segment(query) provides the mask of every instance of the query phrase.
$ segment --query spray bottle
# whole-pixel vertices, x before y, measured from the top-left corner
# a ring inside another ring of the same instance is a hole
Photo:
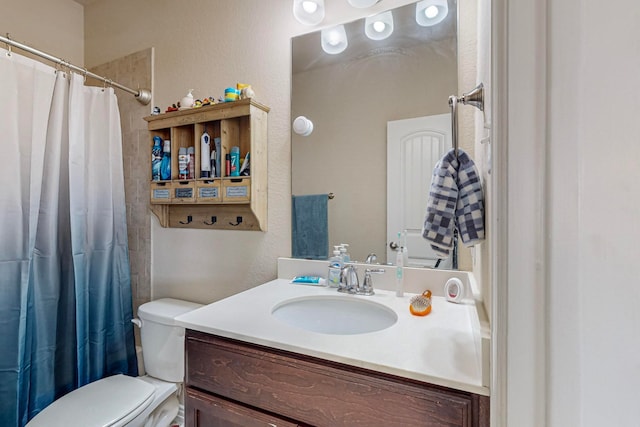
[[[161,175],[160,170],[161,170],[162,152],[163,149],[162,144],[162,138],[158,136],[153,137],[154,144],[152,150],[152,181],[158,181],[161,179]]]
[[[165,140],[164,143],[163,156],[161,161],[160,170],[161,180],[171,180],[171,140]]]

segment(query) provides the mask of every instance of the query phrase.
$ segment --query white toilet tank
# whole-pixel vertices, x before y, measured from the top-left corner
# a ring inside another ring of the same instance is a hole
[[[179,383],[184,381],[184,339],[185,333],[184,328],[175,324],[175,317],[198,308],[203,305],[170,298],[165,298],[149,302],[142,305],[138,308],[138,316],[141,321],[141,335],[142,351],[145,369],[148,375],[165,381]]]

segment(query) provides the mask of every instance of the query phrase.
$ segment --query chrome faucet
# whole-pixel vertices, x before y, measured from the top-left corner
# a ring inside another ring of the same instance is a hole
[[[377,257],[375,253],[370,253],[367,257],[365,261],[366,264],[373,264],[377,262]]]
[[[381,274],[385,273],[385,269],[365,269],[365,275],[363,284],[360,286],[356,265],[350,264],[344,266],[341,271],[340,282],[338,292],[353,294],[365,295],[369,296],[375,294],[373,287],[373,280],[370,274]]]
[[[359,288],[359,281],[357,273],[357,267],[352,264],[348,264],[343,267],[341,271],[340,282],[338,292],[351,293],[351,294],[356,293]]]
[[[365,269],[365,273],[364,282],[362,288],[357,293],[370,296],[375,294],[373,287],[373,280],[370,274],[381,274],[385,273],[385,269]]]

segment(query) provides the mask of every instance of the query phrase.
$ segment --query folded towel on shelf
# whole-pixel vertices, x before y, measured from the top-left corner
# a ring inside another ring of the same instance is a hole
[[[292,196],[292,257],[297,258],[323,260],[328,259],[328,194],[318,194],[314,195]]]
[[[437,164],[434,169],[422,234],[425,239],[429,241],[432,248],[436,253],[444,257],[448,256],[453,246],[454,229],[458,229],[461,238],[465,246],[471,246],[484,240],[484,201],[480,177],[474,163],[463,149],[458,149],[458,158],[452,148]]]

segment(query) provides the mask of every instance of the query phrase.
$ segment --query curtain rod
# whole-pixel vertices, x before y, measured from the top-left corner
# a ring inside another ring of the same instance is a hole
[[[69,68],[82,74],[99,80],[109,85],[120,89],[126,92],[133,94],[135,97],[141,104],[146,105],[151,101],[151,92],[147,89],[143,89],[135,90],[122,85],[107,78],[98,75],[78,66],[72,64],[66,61],[31,47],[15,41],[9,38],[9,34],[5,37],[0,35],[0,42],[4,42],[9,46],[13,46],[20,49],[41,57],[47,60],[55,63],[63,67]]]

